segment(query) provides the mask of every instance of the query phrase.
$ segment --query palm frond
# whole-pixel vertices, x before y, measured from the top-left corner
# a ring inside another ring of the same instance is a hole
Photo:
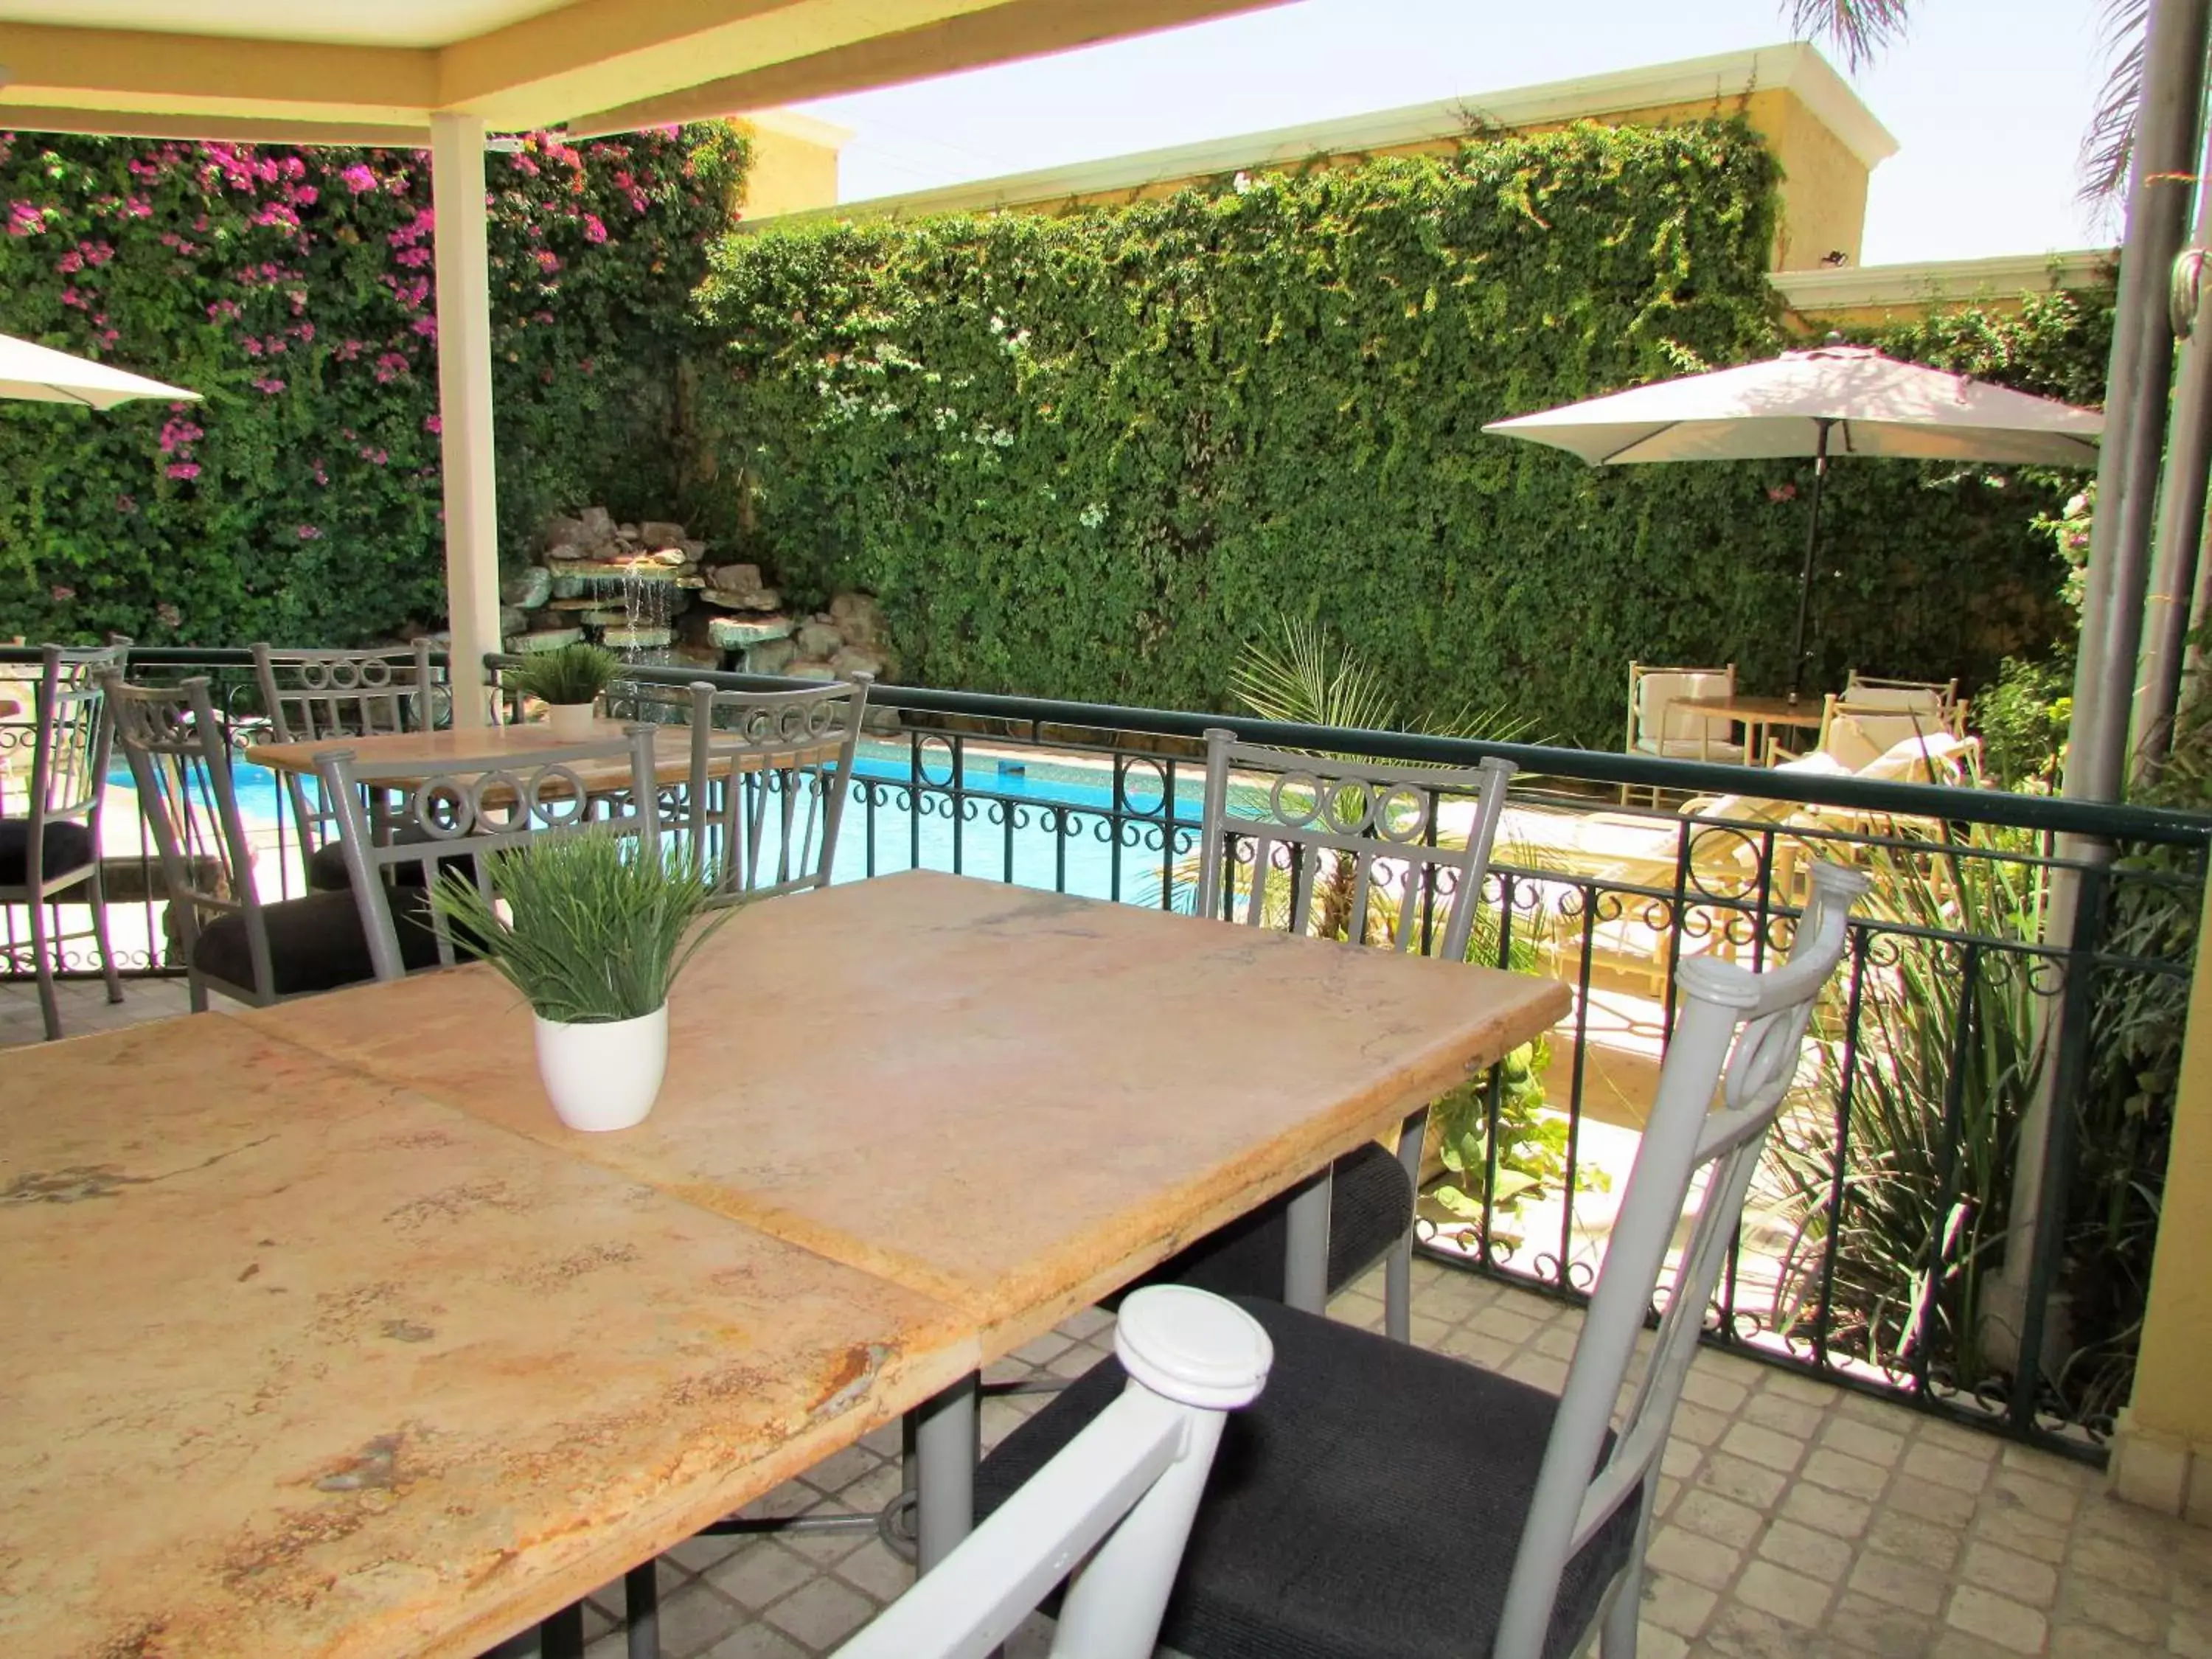
[[[1350,652],[1338,648],[1321,625],[1309,619],[1282,615],[1269,630],[1248,642],[1231,676],[1231,690],[1239,701],[1261,717],[1285,722],[1371,730],[1389,730],[1395,724],[1395,704],[1374,672]]]
[[[2089,204],[2110,204],[2124,197],[2142,90],[2148,31],[2148,0],[2105,0],[2100,31],[2102,52],[2106,62],[2106,77],[2081,148],[2079,198]]]
[[[1788,10],[1791,32],[1801,38],[1825,39],[1842,53],[1847,69],[1855,72],[1868,64],[1884,49],[1903,38],[1909,22],[1910,0],[1790,0]]]

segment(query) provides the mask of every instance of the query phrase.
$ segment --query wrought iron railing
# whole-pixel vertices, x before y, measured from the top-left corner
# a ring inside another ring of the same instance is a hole
[[[1486,884],[1477,959],[1566,980],[1575,1008],[1555,1031],[1438,1106],[1420,1235],[1436,1258],[1572,1298],[1591,1284],[1668,1033],[1676,969],[1688,955],[1717,952],[1755,966],[1788,941],[1811,860],[1844,859],[1875,877],[1708,1322],[1711,1341],[1961,1420],[2094,1457],[2127,1394],[2148,1271],[2212,817],[2003,793],[1160,711],[889,687],[873,699],[890,718],[859,755],[836,862],[839,880],[922,866],[1130,902],[1192,908],[1204,729],[1222,725],[1255,742],[1388,760],[1462,766],[1497,753],[1522,768]],[[243,735],[258,715],[244,653],[136,653],[134,677],[213,674]],[[270,790],[261,878],[299,890],[283,799]],[[641,667],[641,686],[787,683]],[[1623,806],[1629,787],[1685,802],[1678,811]],[[140,932],[158,941],[158,877],[149,878]]]

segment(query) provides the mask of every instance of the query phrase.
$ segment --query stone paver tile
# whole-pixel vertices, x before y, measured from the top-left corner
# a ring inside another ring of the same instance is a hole
[[[872,1526],[869,1531],[811,1532],[783,1535],[778,1540],[785,1547],[817,1568],[830,1568],[878,1537]]]
[[[1991,1462],[1997,1459],[2002,1443],[1987,1430],[1929,1416],[1921,1418],[1917,1437],[1922,1443],[1953,1451],[1977,1462]]]
[[[2145,1596],[2162,1598],[2168,1595],[2171,1572],[2164,1559],[2109,1540],[2076,1536],[2064,1564],[2069,1575],[2081,1575],[2102,1587]]]
[[[1816,1406],[1764,1391],[1752,1397],[1741,1413],[1742,1421],[1773,1430],[1800,1442],[1809,1440],[1820,1432],[1827,1418],[1826,1413]]]
[[[769,1622],[813,1648],[826,1649],[840,1642],[872,1619],[879,1609],[873,1599],[833,1578],[818,1577],[771,1606],[765,1615]]]
[[[1927,1659],[2009,1659],[2017,1650],[1991,1641],[1983,1637],[1957,1629],[1944,1629],[1926,1651]]]
[[[1803,1441],[1757,1423],[1739,1421],[1723,1436],[1720,1449],[1785,1475],[1795,1470],[1806,1454]]]
[[[1568,1368],[1565,1361],[1524,1349],[1505,1366],[1505,1376],[1555,1395],[1563,1390]]]
[[[2196,1611],[2183,1610],[2174,1613],[2167,1634],[2167,1650],[2185,1659],[2212,1659],[2212,1620]]]
[[[1540,1332],[1533,1345],[1537,1352],[1564,1361],[1571,1361],[1580,1335],[1579,1329],[1571,1330],[1558,1327],[1553,1327]]]
[[[1942,1573],[1893,1557],[1869,1552],[1858,1558],[1847,1581],[1850,1589],[1869,1598],[1932,1618],[1942,1611],[1948,1585]]]
[[[1960,1584],[1953,1593],[1945,1616],[1948,1625],[2016,1653],[2036,1655],[2042,1653],[2048,1636],[2047,1620],[2040,1611],[1973,1584]]]
[[[1869,1548],[1946,1572],[1953,1566],[1960,1547],[1957,1531],[1895,1507],[1885,1505],[1875,1511],[1864,1540]]]
[[[1745,1568],[1731,1593],[1733,1599],[1790,1623],[1812,1628],[1819,1626],[1832,1595],[1832,1585],[1771,1560],[1754,1560]]]
[[[1903,1463],[1904,1471],[1911,1476],[1962,1492],[1978,1493],[1988,1481],[1992,1466],[1988,1458],[1978,1458],[1930,1443],[1924,1437],[1907,1449]]]
[[[1732,1417],[1741,1411],[1748,1396],[1748,1389],[1741,1382],[1711,1371],[1703,1362],[1709,1357],[1701,1354],[1685,1380],[1682,1398]]]
[[[913,1567],[893,1553],[878,1539],[838,1564],[835,1570],[836,1576],[880,1602],[889,1603],[913,1584],[915,1575]]]
[[[1653,1569],[1713,1590],[1724,1589],[1735,1576],[1742,1560],[1741,1552],[1718,1541],[1669,1524],[1656,1530],[1648,1547],[1647,1561]]]
[[[1749,1547],[1758,1537],[1765,1522],[1759,1511],[1707,1490],[1692,1488],[1668,1515],[1671,1522],[1741,1550]]]
[[[1092,1307],[1079,1310],[1062,1322],[1059,1328],[1060,1332],[1077,1340],[1105,1340],[1114,1327],[1115,1316],[1103,1309]],[[1450,1286],[1440,1285],[1431,1288],[1430,1296],[1441,1300],[1449,1300],[1444,1293]]]
[[[2134,1644],[2151,1644],[2163,1642],[2168,1614],[2166,1604],[2161,1600],[2136,1595],[2094,1583],[2077,1575],[2062,1583],[2053,1620],[2058,1625],[2086,1624],[2102,1629]]]
[[[2142,1644],[2095,1626],[2058,1624],[2052,1628],[2049,1646],[2051,1659],[2140,1659],[2148,1650]]]
[[[1702,1464],[1704,1454],[1694,1444],[1670,1439],[1662,1449],[1660,1466],[1663,1475],[1679,1481],[1693,1479]]]
[[[1828,1487],[1857,1498],[1871,1499],[1879,1497],[1889,1481],[1889,1471],[1880,1466],[1833,1449],[1816,1449],[1808,1455],[1802,1468],[1802,1478],[1820,1486]]]
[[[1882,1659],[1916,1659],[1925,1652],[1934,1638],[1935,1626],[1926,1616],[1848,1589],[1838,1598],[1830,1615],[1829,1629],[1850,1645]]]
[[[1788,1475],[1723,1450],[1715,1452],[1704,1459],[1694,1479],[1697,1485],[1763,1510],[1770,1510],[1780,1501],[1790,1480]]]
[[[662,1597],[659,1611],[659,1632],[663,1659],[689,1659],[716,1644],[747,1620],[745,1614],[704,1582],[696,1580],[674,1595]]]
[[[1721,1413],[1686,1401],[1679,1403],[1670,1429],[1673,1437],[1702,1447],[1709,1447],[1716,1443],[1729,1426],[1729,1419]]]
[[[714,1536],[698,1535],[678,1543],[667,1551],[663,1559],[672,1561],[688,1572],[700,1574],[718,1565],[743,1547],[744,1541],[741,1537],[732,1535]]]
[[[811,1659],[806,1651],[782,1633],[766,1625],[747,1624],[708,1650],[705,1659]]]
[[[882,1458],[856,1444],[842,1449],[810,1468],[804,1475],[808,1483],[823,1492],[834,1494],[854,1480],[870,1474],[881,1466]]]
[[[1820,1434],[1820,1445],[1880,1467],[1893,1467],[1903,1455],[1906,1442],[1905,1435],[1894,1430],[1839,1415],[1830,1419]]]
[[[1844,1540],[1856,1539],[1864,1534],[1874,1509],[1869,1503],[1825,1487],[1801,1482],[1792,1485],[1784,1496],[1778,1512],[1780,1516]]]
[[[1652,1570],[1645,1574],[1643,1586],[1640,1625],[1655,1626],[1685,1638],[1695,1638],[1704,1630],[1719,1600],[1716,1591],[1668,1572]]]
[[[2054,1522],[2070,1522],[2080,1506],[2081,1494],[2076,1487],[2021,1470],[2001,1466],[1994,1480],[1993,1498],[2002,1506],[2012,1508]]]
[[[1962,1532],[1967,1529],[1978,1511],[1978,1501],[1973,1494],[1906,1474],[1900,1474],[1894,1479],[1884,1497],[1884,1505]]]
[[[2058,1574],[2051,1565],[1986,1541],[1978,1540],[1970,1544],[1958,1571],[1961,1580],[2038,1608],[2049,1608],[2056,1596]]]
[[[1765,1610],[1732,1600],[1724,1602],[1695,1650],[1724,1656],[1726,1659],[1806,1659],[1807,1638],[1805,1629]]]
[[[1497,1338],[1466,1327],[1460,1327],[1449,1331],[1437,1346],[1439,1352],[1466,1360],[1487,1370],[1501,1370],[1516,1351],[1515,1346]]]
[[[1639,1624],[1638,1644],[1638,1659],[1685,1659],[1692,1650],[1690,1644],[1682,1638],[1663,1628],[1648,1624]]]
[[[1842,1577],[1850,1562],[1850,1551],[1831,1535],[1788,1520],[1777,1519],[1771,1522],[1758,1545],[1757,1554],[1822,1584],[1832,1584]]]
[[[757,1610],[814,1577],[817,1570],[814,1564],[788,1551],[777,1540],[762,1539],[747,1543],[737,1554],[707,1572],[704,1581],[743,1607]]]
[[[1518,1310],[1499,1304],[1493,1304],[1475,1314],[1467,1323],[1468,1328],[1517,1346],[1528,1343],[1542,1328],[1540,1322]]]
[[[2021,1510],[2008,1510],[1986,1498],[1977,1512],[1973,1527],[1974,1535],[2002,1547],[2051,1564],[2063,1559],[2069,1540],[2069,1529],[2062,1523],[2047,1521]]]

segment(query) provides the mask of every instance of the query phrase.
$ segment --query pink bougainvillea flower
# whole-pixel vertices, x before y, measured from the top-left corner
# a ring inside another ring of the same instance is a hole
[[[549,250],[540,249],[537,255],[538,261],[542,270],[549,275],[558,271],[562,267],[560,258]]]
[[[602,221],[595,215],[586,213],[582,216],[585,234],[587,241],[596,245],[607,241],[608,233]]]
[[[50,588],[50,595],[55,603],[67,603],[76,599],[76,591],[72,588],[65,586],[56,584]]]
[[[58,273],[65,275],[73,274],[82,270],[86,263],[82,252],[73,249],[64,254],[55,265]]]
[[[283,379],[269,378],[256,379],[252,383],[256,388],[267,395],[276,395],[286,391],[286,383]]]
[[[18,201],[10,203],[8,222],[8,234],[11,236],[26,236],[42,234],[46,228],[45,217],[39,208],[28,202]]]
[[[418,318],[412,325],[412,332],[434,341],[437,335],[437,317],[434,314],[426,314]]]
[[[425,430],[433,434],[441,434],[442,431],[442,422],[440,414],[433,413],[425,416],[422,423]]]
[[[171,478],[188,481],[197,478],[201,470],[198,465],[191,462],[181,462],[170,465],[167,469],[167,474]]]
[[[352,194],[356,195],[376,190],[379,182],[374,172],[366,165],[356,163],[344,169],[340,176]]]
[[[322,531],[317,526],[304,524],[296,526],[296,535],[301,541],[308,541],[320,539],[323,534]]]

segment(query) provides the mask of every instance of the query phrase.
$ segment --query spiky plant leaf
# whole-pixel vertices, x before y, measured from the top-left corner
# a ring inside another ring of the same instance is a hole
[[[527,656],[520,665],[507,672],[507,683],[519,692],[550,704],[578,704],[593,702],[620,673],[621,659],[603,647],[580,641]]]

